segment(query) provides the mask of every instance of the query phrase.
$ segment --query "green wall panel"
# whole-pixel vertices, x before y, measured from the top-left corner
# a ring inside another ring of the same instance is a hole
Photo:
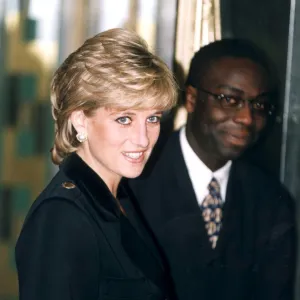
[[[37,96],[37,86],[38,80],[36,75],[34,74],[21,74],[19,78],[20,97],[20,101],[25,102],[33,102],[36,100]]]
[[[17,132],[16,137],[16,152],[17,156],[23,157],[27,157],[31,156],[35,154],[35,136],[34,131],[33,131],[28,128],[22,128]]]
[[[27,42],[34,40],[36,38],[37,24],[37,20],[28,18],[24,20],[23,35],[23,39]]]
[[[12,196],[13,206],[13,210],[15,215],[25,215],[28,211],[29,208],[31,204],[31,192],[29,188],[25,186],[16,186],[12,191]]]

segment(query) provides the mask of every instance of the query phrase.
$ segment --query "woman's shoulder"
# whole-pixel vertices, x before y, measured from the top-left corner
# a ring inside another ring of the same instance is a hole
[[[51,198],[60,198],[62,199],[76,201],[80,197],[81,193],[80,189],[78,187],[75,182],[66,176],[62,171],[58,171],[56,174],[45,188],[40,194],[38,197],[35,202],[41,202],[44,200]]]
[[[30,208],[25,220],[24,225],[35,215],[38,214],[38,217],[43,214],[47,215],[51,213],[53,214],[57,213],[57,218],[61,213],[63,211],[65,211],[63,215],[72,217],[72,215],[76,216],[86,214],[84,207],[81,203],[80,198],[82,194],[80,190],[75,183],[69,180],[60,170],[53,178],[32,204],[31,208]],[[72,214],[69,214],[69,211],[72,211]]]
[[[80,195],[80,191],[77,191],[70,181],[62,181],[58,173],[50,183],[35,201],[29,211],[26,218],[16,244],[15,255],[17,268],[21,286],[27,287],[20,290],[25,294],[31,295],[23,298],[30,299],[57,298],[58,292],[62,295],[68,295],[70,284],[75,288],[79,280],[89,280],[91,284],[86,281],[88,294],[97,291],[97,286],[100,261],[99,260],[98,242],[94,228],[88,215],[77,200]],[[43,294],[43,297],[37,297],[38,293]],[[40,276],[46,272],[47,276]],[[30,280],[27,278],[35,278]]]
[[[95,234],[89,214],[85,210],[81,200],[81,191],[73,182],[67,181],[64,175],[58,172],[51,181],[33,203],[27,214],[23,224],[17,244],[20,248],[35,244],[34,243],[36,239],[38,244],[50,239],[59,240],[63,238],[65,244],[76,244],[78,239],[84,239],[86,244],[89,239],[93,244],[95,239]],[[24,241],[28,240],[32,241],[29,243]]]

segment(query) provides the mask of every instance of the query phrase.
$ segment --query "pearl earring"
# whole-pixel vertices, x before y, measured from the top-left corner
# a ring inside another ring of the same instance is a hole
[[[76,137],[79,142],[82,143],[87,140],[87,134],[85,133],[77,133]]]

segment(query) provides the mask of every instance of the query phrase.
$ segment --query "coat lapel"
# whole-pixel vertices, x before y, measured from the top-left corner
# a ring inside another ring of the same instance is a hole
[[[122,202],[128,215],[125,220],[122,214],[116,200],[111,193],[104,182],[77,154],[73,153],[65,160],[61,167],[62,171],[79,187],[82,192],[83,202],[87,201],[91,204],[86,206],[91,208],[89,212],[100,229],[106,237],[112,249],[117,257],[122,257],[122,264],[125,271],[132,272],[131,276],[136,276],[136,270],[132,268],[132,257],[124,258],[123,249],[119,247],[121,238],[122,244],[127,243],[125,246],[130,247],[129,242],[133,243],[137,248],[142,249],[139,253],[144,254],[149,258],[147,264],[158,268],[155,274],[159,277],[162,272],[162,265],[159,259],[159,255],[155,250],[155,245],[151,244],[149,233],[143,228],[138,216],[124,188],[120,185],[118,197]],[[144,274],[148,274],[144,263],[143,267]],[[131,237],[126,240],[126,235]],[[141,267],[137,266],[138,270]]]
[[[125,212],[125,214],[121,216],[121,233],[122,243],[133,263],[150,279],[162,290],[166,292],[167,280],[165,276],[164,268],[159,251],[150,235],[151,231],[147,231],[145,223],[138,213],[137,208],[127,194],[124,188],[121,185],[120,191],[118,196],[121,204]]]
[[[121,204],[125,211],[128,221],[146,247],[151,254],[153,258],[162,270],[164,269],[160,254],[158,249],[153,238],[152,239],[152,234],[146,223],[139,212],[139,208],[134,204],[134,199],[129,199],[128,195],[124,194],[119,198]]]

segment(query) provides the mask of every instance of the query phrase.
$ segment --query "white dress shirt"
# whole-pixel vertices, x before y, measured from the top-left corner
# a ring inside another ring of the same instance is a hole
[[[184,126],[180,131],[180,144],[183,155],[192,184],[194,189],[197,200],[200,206],[204,198],[209,194],[208,186],[210,182],[213,177],[219,182],[220,186],[220,190],[222,201],[225,201],[228,180],[231,167],[233,161],[228,161],[223,167],[214,172],[211,171],[200,159],[193,150],[187,140],[186,135],[186,130]]]

